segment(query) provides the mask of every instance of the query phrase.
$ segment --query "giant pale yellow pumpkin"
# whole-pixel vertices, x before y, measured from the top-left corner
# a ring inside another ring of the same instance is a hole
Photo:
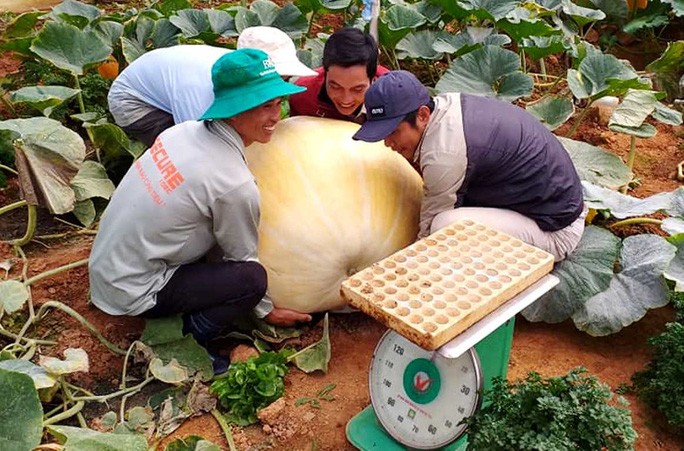
[[[331,310],[345,307],[339,292],[341,282],[350,275],[376,262],[413,242],[417,234],[422,185],[420,177],[403,158],[384,146],[382,142],[370,144],[351,140],[352,136],[359,126],[348,122],[308,117],[293,117],[280,122],[272,139],[268,144],[253,144],[246,149],[248,164],[257,181],[261,198],[261,219],[259,233],[259,259],[268,271],[268,292],[276,306],[307,312]]]

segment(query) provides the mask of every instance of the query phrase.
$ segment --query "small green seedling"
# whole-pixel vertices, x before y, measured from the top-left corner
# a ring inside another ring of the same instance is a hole
[[[330,393],[336,388],[336,384],[329,383],[318,392],[315,397],[304,397],[300,398],[295,401],[295,406],[299,407],[303,405],[308,404],[313,408],[320,409],[320,400],[330,401],[334,401],[336,398]]]

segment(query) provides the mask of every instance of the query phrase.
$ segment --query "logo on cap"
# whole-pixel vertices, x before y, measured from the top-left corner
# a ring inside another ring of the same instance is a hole
[[[263,64],[264,70],[259,73],[259,76],[263,76],[276,71],[274,63],[270,57],[267,58],[263,60]]]
[[[385,116],[385,111],[384,106],[379,106],[381,107],[375,107],[371,108],[370,113],[372,117],[381,117]]]

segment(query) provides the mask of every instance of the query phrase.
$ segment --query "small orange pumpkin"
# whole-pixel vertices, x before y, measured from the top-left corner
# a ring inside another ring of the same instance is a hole
[[[111,55],[110,55],[107,61],[104,62],[98,66],[98,72],[102,77],[106,79],[113,80],[118,76],[119,72],[119,64],[117,60]]]

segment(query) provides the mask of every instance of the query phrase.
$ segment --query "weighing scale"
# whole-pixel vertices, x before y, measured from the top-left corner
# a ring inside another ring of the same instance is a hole
[[[549,273],[553,267],[553,256],[513,237],[465,219],[446,227],[352,276],[342,283],[342,296],[353,306],[375,318],[390,328],[379,341],[371,361],[369,376],[371,404],[347,423],[347,439],[358,449],[387,451],[409,449],[465,450],[467,445],[466,426],[460,422],[475,413],[481,406],[483,389],[490,389],[493,377],[505,377],[513,335],[514,316],[556,285],[559,279]]]

